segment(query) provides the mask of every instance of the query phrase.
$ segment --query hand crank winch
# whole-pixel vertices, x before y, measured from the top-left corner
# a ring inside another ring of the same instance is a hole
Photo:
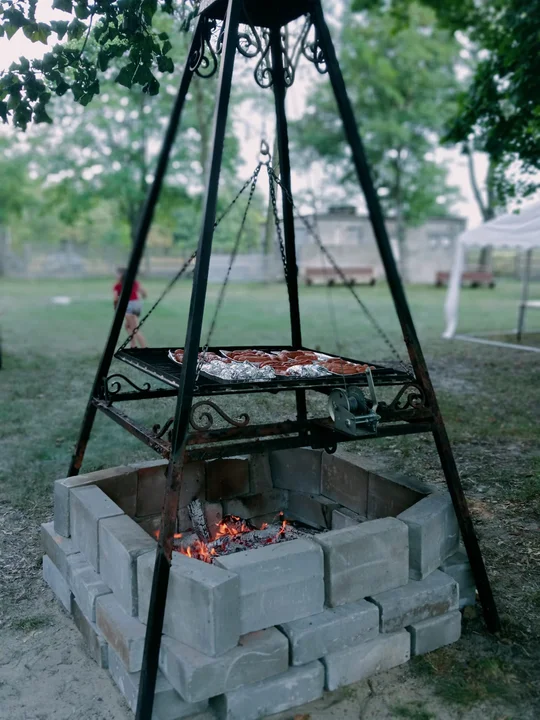
[[[355,385],[345,389],[336,389],[330,393],[328,405],[330,417],[334,423],[336,430],[350,436],[357,437],[377,434],[378,424],[381,418],[376,412],[378,404],[375,387],[370,368],[366,372],[370,394],[370,398],[366,398],[361,389]]]

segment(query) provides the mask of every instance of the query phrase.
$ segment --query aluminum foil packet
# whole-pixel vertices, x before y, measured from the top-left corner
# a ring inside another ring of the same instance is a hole
[[[307,378],[313,378],[327,376],[331,374],[327,369],[317,364],[311,365],[295,365],[287,369],[287,375],[296,377]]]

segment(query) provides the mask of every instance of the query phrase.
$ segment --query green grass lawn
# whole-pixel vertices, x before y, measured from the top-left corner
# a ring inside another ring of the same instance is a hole
[[[451,697],[458,685],[462,704],[480,702],[501,687],[500,702],[510,696],[507,684],[492,681],[490,668],[509,668],[510,695],[523,698],[527,708],[538,699],[538,686],[533,677],[540,661],[540,451],[538,447],[538,419],[540,412],[540,371],[538,354],[442,340],[444,291],[424,286],[408,289],[411,305],[449,430],[505,628],[504,643],[486,637],[478,621],[461,645],[429,662],[429,672],[441,697]],[[51,517],[53,481],[65,476],[95,372],[112,319],[111,280],[3,281],[1,294],[0,319],[4,349],[4,367],[0,373],[0,507],[15,508],[32,526]],[[301,288],[304,344],[370,361],[391,360],[391,353],[376,335],[346,289]],[[290,341],[285,287],[237,285],[229,289],[212,344],[284,344]],[[463,290],[460,332],[505,331],[515,328],[520,290],[519,283],[500,283],[496,289]],[[430,436],[414,436],[353,444],[354,448],[431,482],[442,483],[440,466]],[[153,457],[152,452],[106,418],[98,416],[82,470],[90,470]],[[175,348],[183,346],[191,286],[181,283],[144,327],[150,345]],[[403,356],[407,357],[388,289],[384,286],[358,289],[360,293]],[[283,417],[293,413],[292,397],[261,396],[231,400],[231,413],[248,409],[254,419]],[[170,400],[143,402],[129,409],[150,424],[167,420],[173,407]],[[486,657],[484,677],[465,671],[479,656]],[[219,289],[211,286],[205,325],[208,329]],[[147,282],[151,302],[159,293],[164,283]],[[51,298],[59,295],[72,297],[71,305],[53,305]],[[540,314],[530,314],[530,330],[540,330]],[[39,549],[35,547],[37,568]]]
[[[112,319],[111,280],[4,281],[0,319],[4,346],[4,368],[0,376],[2,397],[0,410],[1,432],[0,482],[11,501],[49,505],[52,480],[65,474],[94,374]],[[346,289],[304,288],[300,291],[305,345],[373,361],[392,359],[391,352],[373,329]],[[230,287],[211,343],[216,344],[277,344],[290,342],[288,307],[284,286],[235,285]],[[444,291],[429,287],[409,288],[410,302],[426,354],[438,367],[442,364],[451,380],[457,374],[450,361],[452,357],[460,367],[458,374],[463,374],[463,363],[482,356],[489,366],[500,358],[510,366],[517,361],[529,365],[528,359],[507,351],[499,351],[442,340]],[[513,328],[520,289],[517,283],[503,283],[495,290],[464,290],[462,308],[462,331],[489,329],[500,330]],[[180,347],[184,342],[191,285],[184,283],[177,286],[149,320],[144,330],[150,345]],[[94,468],[148,454],[148,450],[103,417],[99,417],[84,467]],[[358,290],[405,360],[406,353],[388,289],[383,286]],[[478,402],[466,393],[443,395],[451,424],[459,426],[463,412]],[[149,407],[137,408],[151,424],[161,420],[171,404],[159,400]],[[219,288],[210,286],[203,339],[213,316]],[[259,410],[290,413],[290,395],[276,409],[276,402],[265,405],[265,395],[257,403]],[[147,284],[150,297],[146,307],[159,295],[164,283],[150,280]],[[72,298],[70,306],[54,305],[51,298],[60,295]],[[493,382],[506,382],[503,366],[495,370]],[[490,421],[481,431],[492,434],[496,429]]]

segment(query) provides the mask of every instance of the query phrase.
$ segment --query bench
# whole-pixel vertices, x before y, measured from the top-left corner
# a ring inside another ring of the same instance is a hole
[[[484,286],[491,288],[495,287],[494,277],[492,273],[484,271],[471,271],[462,273],[462,279],[461,284],[473,288]],[[437,287],[443,287],[448,285],[450,276],[450,272],[437,272],[435,283]]]
[[[325,285],[330,286],[346,284],[351,285],[360,284],[367,284],[373,287],[376,283],[374,268],[366,266],[367,267],[344,267],[340,269],[346,279],[345,283],[342,276],[334,268],[316,267],[307,267],[303,269],[302,273],[304,281],[308,286],[315,285]]]

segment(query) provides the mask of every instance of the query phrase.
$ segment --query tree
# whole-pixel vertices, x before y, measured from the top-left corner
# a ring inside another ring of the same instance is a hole
[[[536,191],[540,185],[535,175],[540,169],[540,54],[537,49],[540,35],[540,0],[421,0],[424,4],[434,9],[442,26],[465,33],[480,57],[468,87],[459,95],[455,114],[449,123],[446,140],[464,145],[474,139],[475,146],[488,154],[492,166],[491,181],[496,203],[503,205],[510,199],[526,197]],[[352,0],[357,9],[386,7],[401,24],[412,0]]]
[[[454,68],[457,46],[448,33],[434,27],[434,14],[428,9],[415,5],[408,8],[408,23],[397,30],[393,18],[380,11],[353,14],[346,18],[341,43],[341,63],[356,114],[360,122],[377,189],[386,214],[395,216],[402,274],[406,277],[406,228],[420,223],[428,216],[446,214],[455,192],[447,186],[445,168],[435,162],[433,155],[438,143],[438,137],[452,108],[452,98],[456,88]],[[313,159],[325,159],[333,168],[339,180],[347,185],[355,176],[329,87],[325,86],[311,96],[306,116],[297,125],[296,141]]]
[[[49,22],[39,21],[36,14],[38,0],[0,0],[0,37],[11,38],[20,31],[33,42],[48,44],[49,39],[57,37],[58,43],[42,59],[30,61],[24,58],[10,67],[9,71],[0,75],[0,116],[6,123],[10,118],[14,125],[24,130],[32,120],[36,123],[51,122],[47,109],[53,95],[62,96],[71,91],[75,100],[85,107],[100,91],[100,77],[115,59],[120,65],[115,81],[126,87],[140,86],[146,94],[157,95],[161,87],[155,72],[170,73],[174,72],[174,63],[169,54],[173,46],[168,33],[154,24],[158,9],[169,16],[178,15],[187,28],[197,12],[200,0],[142,0],[135,2],[128,0],[53,0],[53,9],[57,10],[57,18]],[[88,42],[91,34],[97,46],[97,55]],[[74,48],[72,43],[78,41],[81,45]]]

